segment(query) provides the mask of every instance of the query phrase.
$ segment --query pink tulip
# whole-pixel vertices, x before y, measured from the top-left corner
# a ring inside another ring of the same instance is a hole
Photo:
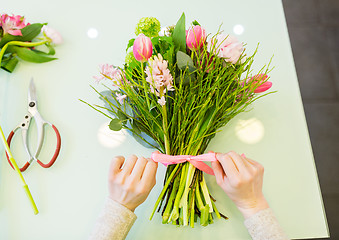
[[[205,29],[198,25],[192,27],[187,31],[186,32],[186,43],[189,49],[199,49],[204,43],[206,39],[206,36]]]
[[[30,24],[25,24],[25,18],[22,16],[18,15],[14,15],[10,16],[6,14],[4,14],[0,16],[0,27],[2,27],[4,35],[5,34],[7,33],[16,36],[22,36],[21,29],[25,27]]]
[[[143,34],[139,34],[139,35],[135,40],[133,46],[133,53],[136,60],[141,61],[147,61],[152,55],[153,48],[152,44],[151,39]]]
[[[271,88],[272,84],[272,82],[268,81],[266,81],[266,82],[262,84],[254,90],[254,93],[261,93],[266,91]]]
[[[272,87],[272,82],[268,81],[264,81],[268,78],[268,75],[264,74],[258,74],[250,78],[245,82],[247,83],[251,83],[253,85],[257,85],[256,90],[255,88],[254,93],[261,93],[266,91]],[[263,82],[263,83],[258,85],[259,82]]]

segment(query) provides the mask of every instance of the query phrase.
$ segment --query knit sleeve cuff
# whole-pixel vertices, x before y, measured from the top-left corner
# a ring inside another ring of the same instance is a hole
[[[108,197],[105,203],[104,207],[97,221],[93,231],[89,239],[92,240],[107,240],[112,239],[117,240],[121,240],[125,239],[130,229],[138,217],[130,210],[124,206],[113,200]]]
[[[247,229],[253,240],[285,240],[289,239],[284,232],[280,226],[271,209],[267,207],[267,209],[262,210],[253,215],[249,218],[245,220],[244,224]]]

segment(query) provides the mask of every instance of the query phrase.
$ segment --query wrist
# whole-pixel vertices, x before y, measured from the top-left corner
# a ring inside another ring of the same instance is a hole
[[[251,202],[250,204],[242,206],[237,206],[240,212],[241,212],[245,219],[247,219],[251,217],[253,215],[262,210],[269,208],[269,206],[265,198],[262,198]]]
[[[119,201],[120,200],[113,197],[109,196],[110,199],[121,205],[126,208],[132,212],[134,212],[134,211],[136,207],[133,207],[129,205],[124,203],[125,202]]]

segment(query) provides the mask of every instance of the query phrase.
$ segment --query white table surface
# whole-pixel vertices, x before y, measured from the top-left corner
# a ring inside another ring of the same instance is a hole
[[[19,63],[13,74],[0,71],[0,123],[7,135],[22,119],[26,111],[28,84],[33,75],[37,88],[40,113],[59,128],[62,138],[62,148],[59,158],[51,169],[43,169],[37,164],[32,165],[24,174],[40,212],[37,216],[33,214],[17,176],[7,163],[1,145],[0,178],[0,239],[18,240],[23,239],[86,239],[107,195],[107,169],[113,156],[134,154],[148,156],[152,151],[141,146],[129,135],[107,131],[107,119],[92,110],[77,99],[81,98],[92,103],[101,103],[89,86],[94,83],[92,76],[98,73],[98,64],[107,62],[117,65],[123,63],[127,40],[134,36],[134,27],[141,17],[152,16],[157,17],[163,26],[175,24],[182,12],[186,13],[187,24],[196,18],[210,32],[215,32],[222,22],[224,31],[232,34],[234,25],[241,24],[245,31],[237,38],[248,43],[247,50],[251,53],[259,41],[260,47],[255,66],[258,70],[274,54],[273,64],[275,68],[271,73],[272,89],[278,92],[256,102],[252,111],[240,115],[229,123],[209,145],[208,150],[221,151],[236,150],[260,162],[265,166],[264,192],[280,223],[290,238],[328,237],[328,229],[295,70],[282,4],[280,0],[202,1],[103,1],[67,1],[20,0],[16,1],[1,1],[1,12],[25,15],[29,22],[47,22],[64,36],[64,44],[56,48],[58,60],[43,64]],[[158,182],[146,202],[136,210],[138,218],[127,239],[251,239],[243,225],[243,218],[212,177],[208,177],[208,184],[220,210],[229,217],[229,221],[219,220],[209,227],[181,228],[162,224],[158,214],[151,222],[148,218],[154,203],[161,190],[165,168],[160,166],[157,176]],[[55,143],[53,130],[48,130],[46,146],[41,158],[48,160],[52,154]],[[22,164],[26,159],[18,136],[13,142],[14,156]],[[87,30],[94,27],[98,32],[97,38],[88,38]]]

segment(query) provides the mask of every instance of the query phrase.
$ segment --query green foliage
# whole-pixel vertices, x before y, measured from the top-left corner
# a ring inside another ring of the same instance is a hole
[[[188,67],[195,68],[193,61],[191,57],[185,53],[181,51],[178,51],[176,55],[177,63],[178,68],[182,70],[184,70]]]
[[[175,50],[178,51],[186,52],[186,38],[185,19],[185,15],[184,12],[178,21],[173,31],[173,32],[172,36],[175,47]]]
[[[41,28],[46,24],[35,23],[33,24],[31,24],[21,29],[22,36],[14,36],[9,34],[5,34],[1,40],[0,43],[0,48],[1,48],[7,43],[11,41],[16,41],[27,42],[31,41],[37,36],[41,33]]]
[[[44,40],[35,42],[36,37],[41,33],[41,28],[46,24],[34,23],[27,26],[21,29],[22,36],[14,36],[9,34],[5,34],[0,41],[0,49],[1,47],[0,56],[1,68],[12,73],[17,64],[19,59],[31,62],[38,63],[42,63],[51,61],[57,59],[50,56],[55,54],[55,50],[49,41]],[[45,45],[47,52],[34,48],[40,45]]]
[[[11,47],[9,51],[13,53],[16,53],[18,57],[22,58],[21,59],[29,62],[40,63],[48,62],[57,59],[55,58],[47,57],[44,52],[39,51],[35,51],[28,48],[12,46]]]
[[[121,130],[123,125],[122,126],[122,121],[118,119],[112,119],[109,125],[109,128],[114,131],[119,131]]]
[[[197,26],[197,25],[201,26],[195,19],[192,23],[192,25]]]
[[[136,35],[140,35],[138,34],[142,33],[146,36],[151,37],[149,38],[158,36],[159,32],[161,28],[159,20],[153,17],[147,17],[140,19],[140,20],[136,26],[135,33]]]
[[[12,55],[11,55],[6,58],[4,58],[1,62],[1,68],[11,73],[12,73],[16,66],[19,60],[18,59],[18,58]]]
[[[165,36],[158,36],[160,37],[155,37],[151,39],[153,47],[154,53],[157,55],[159,52],[163,57],[164,59],[168,61],[168,64],[170,68],[173,66],[174,62],[174,45],[173,40],[171,37]]]
[[[131,39],[130,39],[127,46],[126,51],[127,52],[129,48],[133,46],[135,39],[135,38]]]

